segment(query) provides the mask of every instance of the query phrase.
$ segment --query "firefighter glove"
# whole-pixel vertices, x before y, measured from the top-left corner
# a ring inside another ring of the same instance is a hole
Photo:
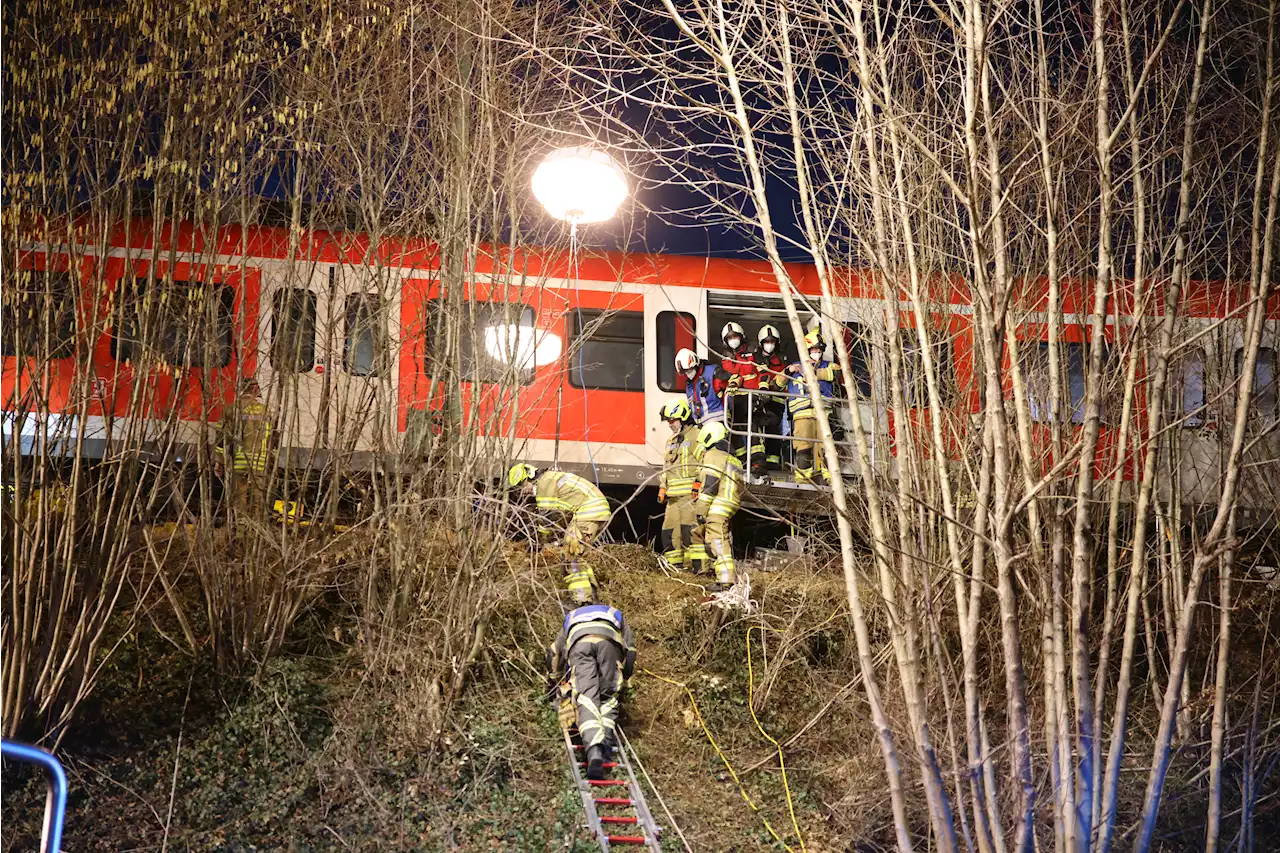
[[[666,498],[667,491],[665,487],[660,487],[658,494],[658,503],[664,503]]]
[[[575,724],[577,717],[573,702],[571,698],[565,698],[560,703],[558,707],[558,719],[561,726],[567,729]]]

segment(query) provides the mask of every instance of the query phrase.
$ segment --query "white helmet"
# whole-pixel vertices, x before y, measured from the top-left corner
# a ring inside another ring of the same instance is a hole
[[[683,348],[675,355],[675,366],[677,371],[684,372],[696,369],[699,363],[699,358],[693,351],[687,348]]]
[[[763,345],[768,340],[772,339],[775,343],[780,341],[780,336],[777,328],[769,323],[760,327],[757,337],[759,343]]]
[[[722,330],[722,341],[728,346],[728,339],[731,335],[735,335],[739,338],[740,342],[745,341],[745,332],[742,326],[736,322],[730,322],[725,324]]]

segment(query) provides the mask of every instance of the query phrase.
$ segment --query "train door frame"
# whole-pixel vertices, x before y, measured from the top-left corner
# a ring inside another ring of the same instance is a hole
[[[644,320],[644,350],[654,355],[645,359],[644,372],[645,403],[644,407],[646,456],[660,465],[670,433],[660,418],[660,409],[666,402],[684,397],[684,391],[663,391],[659,384],[659,359],[663,357],[658,340],[658,316],[665,312],[687,313],[695,318],[695,352],[702,358],[707,358],[707,317],[708,291],[702,288],[654,286],[646,290],[643,302]]]

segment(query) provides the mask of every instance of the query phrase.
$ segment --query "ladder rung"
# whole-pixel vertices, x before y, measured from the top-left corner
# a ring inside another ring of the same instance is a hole
[[[587,780],[589,785],[598,786],[610,786],[629,785],[629,781],[621,779],[606,779],[592,780]]]
[[[643,845],[647,843],[644,836],[620,836],[608,835],[607,840],[612,844],[622,844]]]
[[[607,769],[613,769],[619,767],[618,763],[614,762],[602,762],[602,768]],[[587,767],[587,762],[579,762],[579,766],[583,767]]]
[[[598,797],[593,798],[595,803],[601,805],[615,805],[630,806],[634,804],[630,798],[620,797]]]
[[[639,818],[634,816],[601,815],[599,819],[603,823],[626,824],[638,824]]]

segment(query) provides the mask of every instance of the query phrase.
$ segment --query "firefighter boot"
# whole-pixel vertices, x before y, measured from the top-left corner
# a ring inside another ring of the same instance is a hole
[[[598,744],[586,748],[587,772],[587,778],[590,780],[600,780],[604,778],[604,766],[606,750],[603,744]]]

